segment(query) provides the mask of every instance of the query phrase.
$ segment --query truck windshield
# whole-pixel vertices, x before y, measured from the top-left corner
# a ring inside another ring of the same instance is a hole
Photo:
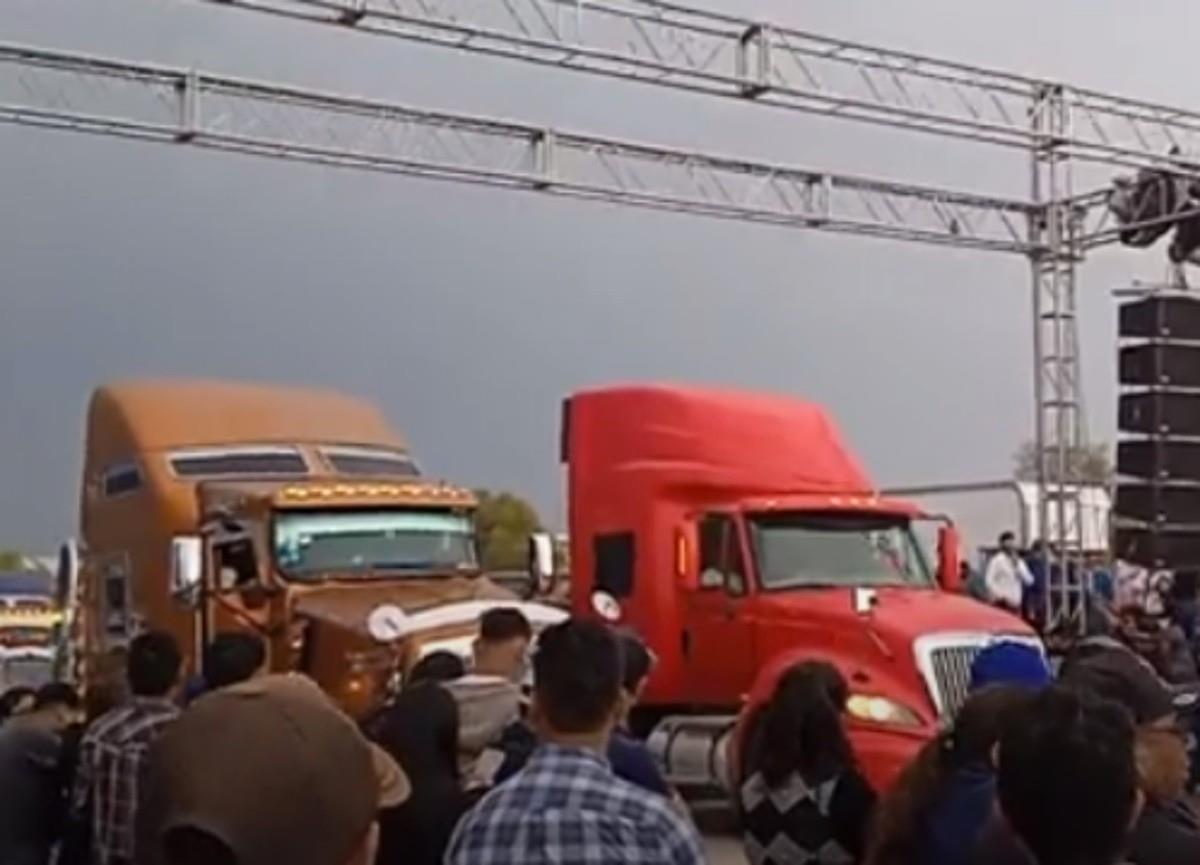
[[[277,564],[286,577],[303,581],[318,580],[322,575],[349,576],[393,575],[397,572],[441,571],[474,568],[476,560],[473,526],[469,517],[444,511],[396,510],[381,511],[298,511],[277,513],[274,522],[274,547]]]
[[[907,586],[930,587],[933,583],[928,564],[912,532],[907,517],[847,514],[774,513],[749,516],[750,536],[763,589],[772,590],[810,587],[855,586]]]

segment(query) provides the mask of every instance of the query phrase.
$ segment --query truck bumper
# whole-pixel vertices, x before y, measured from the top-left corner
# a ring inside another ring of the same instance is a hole
[[[892,787],[901,773],[912,761],[924,744],[934,736],[933,731],[897,731],[872,728],[850,727],[849,736],[863,773],[874,788],[879,792],[884,792]]]

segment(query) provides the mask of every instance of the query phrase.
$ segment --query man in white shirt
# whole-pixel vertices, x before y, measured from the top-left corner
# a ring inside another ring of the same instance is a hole
[[[1034,579],[1027,566],[1018,553],[1014,533],[1006,531],[999,537],[999,548],[989,561],[986,568],[984,580],[989,601],[994,605],[1019,615],[1021,611],[1024,592],[1026,588],[1033,585]]]

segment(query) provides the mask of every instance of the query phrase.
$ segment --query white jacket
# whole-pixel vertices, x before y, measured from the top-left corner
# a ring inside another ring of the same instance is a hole
[[[1021,608],[1025,588],[1031,586],[1034,580],[1026,564],[1019,556],[1010,555],[1002,551],[995,554],[988,562],[984,580],[989,599],[992,603],[1000,604],[1017,609]]]

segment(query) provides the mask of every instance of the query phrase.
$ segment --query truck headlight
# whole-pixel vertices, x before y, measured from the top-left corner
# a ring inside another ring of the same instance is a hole
[[[862,694],[852,694],[847,701],[846,710],[850,716],[859,720],[882,725],[904,727],[919,727],[923,725],[916,713],[903,704],[883,696]]]

